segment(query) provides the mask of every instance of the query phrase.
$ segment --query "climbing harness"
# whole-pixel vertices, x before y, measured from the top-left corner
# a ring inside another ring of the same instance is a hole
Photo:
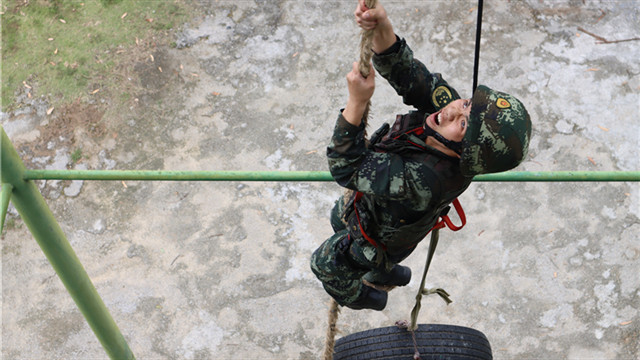
[[[358,225],[358,226],[363,237],[371,244],[375,247],[381,247],[385,252],[388,248],[383,244],[378,244],[378,242],[369,236],[367,235],[362,226],[358,210],[357,209],[357,202],[359,201],[363,194],[362,192],[356,192],[356,195],[353,204],[355,215],[357,219]]]
[[[440,229],[446,227],[453,231],[457,231],[463,228],[466,224],[466,217],[463,209],[458,199],[457,198],[452,201],[452,203],[461,221],[461,226],[455,226],[449,217],[446,212],[440,216],[440,220],[433,226],[429,232]],[[359,226],[360,232],[365,239],[376,248],[379,247],[386,251],[387,247],[383,244],[379,243],[365,232],[361,223],[359,213],[356,204],[361,198],[363,194],[362,192],[356,192],[356,194],[353,205],[356,218]],[[448,210],[449,208],[445,209]]]
[[[466,217],[463,209],[458,199],[457,198],[452,201],[455,210],[461,221],[461,225],[459,226],[454,225],[447,214],[442,215],[440,220],[431,230],[431,231],[440,229],[446,227],[453,231],[458,231],[463,228],[466,224]]]

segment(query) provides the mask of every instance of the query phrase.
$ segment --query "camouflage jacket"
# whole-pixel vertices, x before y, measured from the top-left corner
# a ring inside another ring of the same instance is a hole
[[[425,116],[438,110],[459,97],[456,91],[447,84],[440,75],[430,73],[424,65],[413,57],[413,53],[404,40],[399,40],[385,53],[374,56],[374,65],[379,74],[385,78],[408,105],[414,106],[417,110],[407,114],[398,116],[390,131],[380,134],[380,129],[374,136],[382,139],[371,144],[365,141],[364,125],[357,127],[349,123],[339,114],[327,153],[330,170],[336,182],[342,186],[363,193],[359,201],[354,205],[354,196],[346,199],[342,217],[352,235],[357,238],[362,236],[359,228],[393,254],[414,246],[424,238],[436,222],[442,211],[469,186],[471,180],[460,173],[459,160],[426,145],[424,136],[404,134],[406,130],[422,126]],[[356,218],[354,206],[358,213]]]

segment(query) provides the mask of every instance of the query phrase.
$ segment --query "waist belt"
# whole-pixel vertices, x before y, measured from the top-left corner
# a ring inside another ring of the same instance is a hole
[[[457,231],[463,228],[466,224],[466,217],[463,209],[458,199],[457,198],[452,201],[452,203],[461,221],[461,225],[457,226],[453,224],[453,223],[447,214],[441,215],[439,221],[428,231],[430,232],[435,229],[440,229],[446,227],[453,231]],[[360,230],[362,236],[370,243],[375,247],[379,247],[386,251],[387,247],[383,244],[378,242],[374,239],[369,236],[364,230],[361,223],[360,218],[356,204],[361,198],[363,194],[362,192],[356,192],[355,198],[353,204],[356,217],[358,222],[358,226]]]

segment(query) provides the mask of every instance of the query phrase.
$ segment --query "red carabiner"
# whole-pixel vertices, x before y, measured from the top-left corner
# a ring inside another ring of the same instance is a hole
[[[466,217],[463,209],[460,203],[456,197],[452,203],[458,215],[462,222],[460,226],[455,226],[447,215],[443,216],[441,223],[444,222],[443,225],[438,227],[439,228],[444,227],[445,223],[449,229],[453,231],[457,231],[463,228],[466,224]],[[436,226],[440,225],[440,223],[437,225]]]

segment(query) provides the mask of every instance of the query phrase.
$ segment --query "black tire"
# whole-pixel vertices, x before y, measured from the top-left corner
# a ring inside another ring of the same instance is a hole
[[[436,359],[468,360],[473,359],[492,360],[491,348],[488,340],[484,334],[477,330],[465,327],[450,325],[421,324],[415,332],[416,344],[422,360]],[[334,360],[368,360],[372,359],[399,360],[412,360],[415,352],[414,343],[411,332],[396,326],[391,326],[360,332],[343,337],[337,340],[334,347]]]

